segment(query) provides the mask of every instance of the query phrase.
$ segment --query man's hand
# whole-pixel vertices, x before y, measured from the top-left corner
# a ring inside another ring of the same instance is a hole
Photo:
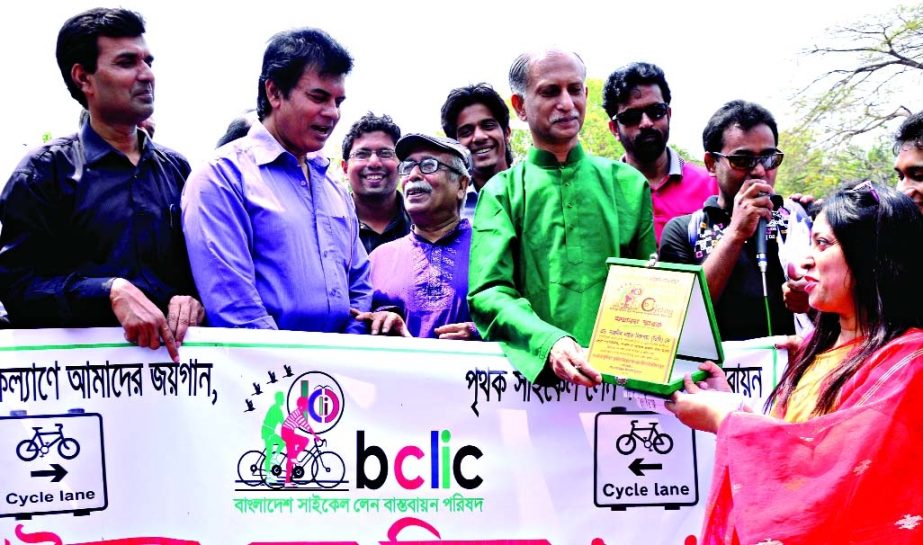
[[[148,347],[156,351],[161,345],[161,339],[166,347],[171,358],[174,362],[179,363],[179,355],[173,334],[162,312],[136,287],[127,280],[117,277],[113,282],[110,291],[110,298],[112,310],[125,332],[126,340],[141,347]]]
[[[370,326],[370,333],[373,335],[381,335],[412,337],[406,326],[405,322],[399,314],[389,311],[385,311],[363,312],[356,309],[350,309],[350,312],[356,320],[369,322]]]
[[[470,340],[476,338],[471,332],[475,325],[471,322],[448,324],[439,327],[434,330],[439,339],[460,340]]]
[[[200,325],[204,319],[205,313],[204,308],[199,301],[190,296],[173,296],[169,303],[167,319],[168,326],[176,342],[177,347],[181,346],[186,334],[188,327]]]
[[[751,179],[744,182],[734,199],[731,221],[726,234],[734,237],[739,243],[751,238],[755,234],[760,217],[768,221],[772,219],[772,204],[769,196],[773,191],[772,187],[764,181]]]
[[[819,208],[822,203],[822,199],[817,199],[813,196],[808,194],[794,193],[788,198],[797,203],[803,207],[807,212],[811,206],[816,204]]]
[[[552,347],[548,356],[548,362],[556,376],[564,380],[587,387],[592,387],[601,383],[602,379],[601,374],[590,366],[586,361],[585,350],[570,337],[562,337]]]

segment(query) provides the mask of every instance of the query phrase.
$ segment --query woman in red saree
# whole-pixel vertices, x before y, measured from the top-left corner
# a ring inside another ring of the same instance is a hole
[[[804,262],[810,305],[819,311],[815,331],[795,354],[770,399],[771,417],[740,410],[739,398],[730,395],[721,371],[712,365],[707,389],[686,380],[686,392],[674,394],[670,407],[684,423],[694,428],[717,433],[716,462],[702,539],[703,544],[787,545],[808,544],[923,544],[923,402],[923,291],[918,284],[923,278],[923,217],[909,199],[889,188],[865,182],[854,187],[841,189],[828,198],[813,227],[811,252]]]

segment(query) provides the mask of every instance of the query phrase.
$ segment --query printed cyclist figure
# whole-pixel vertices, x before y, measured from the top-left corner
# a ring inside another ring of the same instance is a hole
[[[272,462],[277,452],[282,452],[284,442],[282,436],[280,436],[278,430],[285,420],[285,414],[282,408],[285,402],[285,397],[284,393],[280,391],[275,393],[275,403],[269,408],[263,421],[261,433],[265,448],[264,474],[270,479]]]
[[[306,432],[312,435],[316,443],[321,444],[322,440],[314,431],[303,415],[307,409],[309,402],[307,397],[302,396],[297,399],[297,408],[286,417],[283,423],[281,436],[286,446],[287,457],[285,482],[285,486],[293,486],[291,477],[295,463],[300,453],[306,449],[310,438],[298,432]]]

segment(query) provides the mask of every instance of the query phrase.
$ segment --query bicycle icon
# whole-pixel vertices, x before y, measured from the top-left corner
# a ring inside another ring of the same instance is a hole
[[[315,442],[311,448],[303,450],[296,461],[292,471],[291,482],[298,486],[314,483],[321,488],[328,489],[334,488],[345,481],[345,464],[341,456],[335,452],[328,450],[321,451],[321,447],[326,445],[327,441],[322,439],[320,443]],[[275,489],[284,486],[286,455],[284,451],[277,452],[270,467],[271,479],[265,473],[265,450],[250,450],[243,454],[238,463],[238,471],[239,481],[250,487],[265,485]],[[309,462],[310,475],[309,479],[304,479]]]
[[[34,433],[32,438],[21,441],[16,448],[16,454],[23,462],[28,462],[40,457],[46,456],[54,445],[57,444],[57,452],[62,458],[70,460],[78,456],[80,449],[80,444],[74,439],[63,436],[63,424],[57,422],[55,431],[42,431],[43,427],[33,427]]]
[[[653,450],[660,454],[667,454],[673,449],[673,438],[666,433],[661,432],[657,430],[657,422],[652,422],[649,427],[644,427],[638,426],[638,420],[632,420],[630,431],[619,436],[616,441],[616,448],[622,455],[630,455],[635,451],[638,441],[649,451]],[[646,435],[642,435],[638,432],[647,432]]]

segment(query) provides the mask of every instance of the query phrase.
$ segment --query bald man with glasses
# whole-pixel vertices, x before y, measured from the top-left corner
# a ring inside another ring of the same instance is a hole
[[[785,156],[778,146],[778,130],[773,116],[759,105],[738,100],[727,103],[712,116],[703,132],[706,170],[717,179],[719,194],[708,199],[701,210],[672,219],[664,228],[659,257],[661,261],[703,265],[722,340],[742,340],[772,335],[796,333],[793,312],[801,313],[807,310],[806,297],[783,298],[782,287],[787,281],[787,273],[779,257],[779,246],[792,233],[806,234],[807,230],[793,229],[797,221],[807,227],[810,223],[803,208],[795,202],[773,194],[777,170]],[[758,251],[760,236],[766,241],[765,252]],[[806,248],[809,242],[802,239],[801,244]],[[763,270],[766,279],[764,297]]]

